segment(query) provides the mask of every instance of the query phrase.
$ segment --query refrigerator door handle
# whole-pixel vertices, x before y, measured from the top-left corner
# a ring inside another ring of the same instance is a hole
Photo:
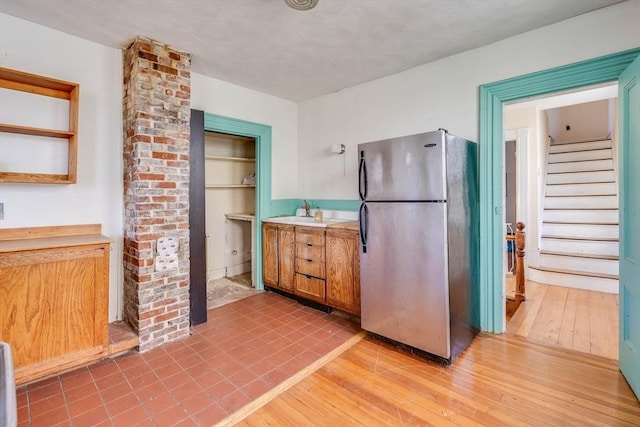
[[[363,253],[367,253],[368,227],[369,229],[368,206],[363,202],[360,207],[359,215],[360,231],[360,236],[362,244]]]
[[[364,201],[366,199],[368,191],[368,183],[367,170],[366,163],[364,155],[364,151],[361,151],[361,155],[359,165],[359,191],[360,199]]]

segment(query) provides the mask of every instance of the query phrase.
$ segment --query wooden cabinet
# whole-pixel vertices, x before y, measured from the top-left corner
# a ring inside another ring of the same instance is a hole
[[[263,223],[263,279],[265,284],[294,294],[302,298],[317,302],[353,314],[360,315],[360,281],[359,258],[359,239],[357,230],[346,228],[323,228],[287,225],[274,223]]]
[[[325,304],[325,280],[313,277],[314,276],[305,275],[297,273],[295,277],[295,294],[310,300],[319,302]]]
[[[278,226],[270,223],[265,223],[262,227],[263,271],[263,281],[265,285],[274,286],[278,286]]]
[[[296,227],[295,232],[296,251],[295,264],[295,294],[308,299],[325,304],[325,232],[324,228],[303,227]]]
[[[71,368],[105,356],[108,349],[108,320],[109,240],[100,234],[100,225],[27,228],[0,230],[0,340],[8,342],[13,348],[17,383],[22,383]]]
[[[295,256],[295,230],[293,226],[287,225],[269,223],[265,223],[262,228],[263,232],[263,280],[266,285],[279,288],[288,292],[293,292],[295,285],[295,274],[294,270]]]
[[[360,315],[360,280],[359,257],[359,238],[357,230],[339,229],[328,228],[326,234],[326,296],[327,304],[350,313]]]

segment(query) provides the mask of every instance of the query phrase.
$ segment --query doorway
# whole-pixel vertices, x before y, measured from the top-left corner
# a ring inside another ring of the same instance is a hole
[[[615,139],[617,83],[513,103],[505,105],[505,212],[507,234],[510,222],[523,221],[527,227],[526,256],[526,300],[512,317],[507,317],[506,331],[538,342],[617,360],[618,334],[618,241],[617,180],[615,176]],[[523,149],[529,152],[528,159],[514,156],[518,129],[533,137]],[[505,281],[505,295],[513,295],[515,279],[510,275],[509,262],[512,258],[507,243]],[[516,201],[508,196],[517,192],[519,200],[528,199],[533,209],[518,212],[517,220],[513,217]],[[520,175],[514,169],[527,166],[531,173],[523,181],[531,185],[517,186]]]
[[[262,278],[262,240],[260,225],[263,218],[271,216],[271,127],[266,125],[218,115],[196,110],[191,110],[191,121],[190,191],[189,210],[190,236],[190,304],[191,324],[196,325],[207,321],[207,294],[206,229],[205,146],[205,132],[216,132],[222,134],[251,138],[255,141],[255,218],[253,222],[253,252],[252,281],[256,290],[264,290]]]
[[[640,289],[636,279],[640,268],[640,246],[636,244],[640,229],[634,218],[640,211],[640,203],[637,186],[640,181],[638,161],[638,142],[640,135],[638,124],[640,113],[640,48],[627,51],[485,85],[480,86],[480,143],[486,148],[480,150],[480,192],[480,327],[490,332],[498,333],[505,330],[501,248],[503,243],[503,173],[502,164],[504,160],[503,125],[503,103],[540,95],[610,82],[620,81],[620,156],[621,162],[620,185],[621,223],[620,252],[625,255],[620,260],[620,361],[619,366],[632,388],[640,396],[640,314]]]
[[[255,238],[254,231],[256,199],[256,177],[255,138],[209,131],[205,131],[204,145],[205,175],[206,258],[207,270],[207,308],[211,309],[237,300],[252,295],[256,292],[253,277],[255,270]]]

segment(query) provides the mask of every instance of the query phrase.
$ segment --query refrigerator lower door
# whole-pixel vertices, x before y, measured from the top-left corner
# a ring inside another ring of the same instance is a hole
[[[450,338],[448,273],[447,264],[446,203],[366,203],[368,209],[367,252],[360,251],[361,275],[361,321],[363,329],[441,357],[447,359],[451,357]]]

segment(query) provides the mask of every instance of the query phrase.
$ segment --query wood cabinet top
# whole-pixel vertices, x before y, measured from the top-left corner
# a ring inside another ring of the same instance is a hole
[[[342,229],[358,231],[359,229],[359,223],[356,219],[355,221],[350,221],[327,225],[327,230],[332,229]]]
[[[110,239],[101,234],[101,228],[100,224],[89,224],[85,225],[56,226],[0,229],[0,253],[52,248],[57,248],[84,245],[111,243]]]

